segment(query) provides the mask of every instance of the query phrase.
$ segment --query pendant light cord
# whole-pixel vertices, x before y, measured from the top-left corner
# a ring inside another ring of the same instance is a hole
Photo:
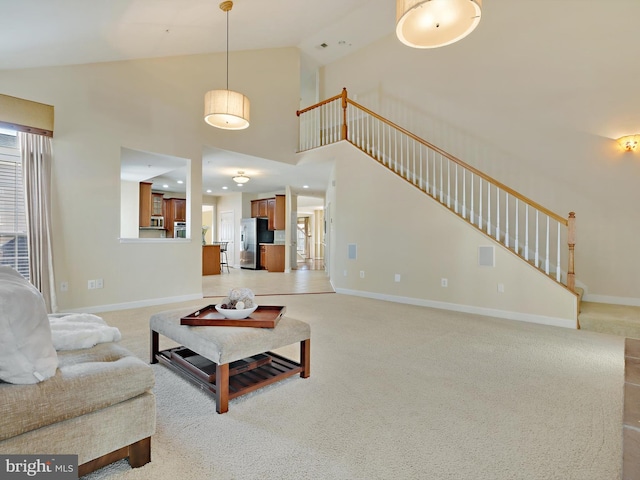
[[[227,10],[227,90],[229,90],[229,10]]]

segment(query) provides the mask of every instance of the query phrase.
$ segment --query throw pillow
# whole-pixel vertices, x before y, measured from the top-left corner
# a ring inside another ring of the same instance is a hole
[[[6,266],[0,266],[0,380],[16,384],[34,384],[49,378],[55,374],[58,364],[57,354],[53,346],[50,327],[44,300],[40,292],[14,269]]]

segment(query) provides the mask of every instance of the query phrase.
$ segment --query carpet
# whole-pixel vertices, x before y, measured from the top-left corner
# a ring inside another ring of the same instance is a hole
[[[156,364],[157,431],[152,440],[152,463],[132,470],[124,460],[86,476],[85,480],[123,480],[187,478],[194,480],[346,479],[515,480],[549,479],[608,480],[621,478],[623,376],[624,372],[623,338],[592,332],[565,329],[335,294],[261,297],[261,304],[286,305],[287,315],[311,323],[311,375],[307,380],[296,376],[230,401],[228,414],[217,415],[213,399],[163,366]],[[123,332],[122,344],[148,362],[148,321],[150,314],[176,306],[163,306],[102,314],[103,319]],[[297,359],[298,349],[297,344],[277,351]],[[202,306],[203,301],[179,305]]]

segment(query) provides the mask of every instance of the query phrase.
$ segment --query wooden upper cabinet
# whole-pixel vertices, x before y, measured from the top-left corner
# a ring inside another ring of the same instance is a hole
[[[164,194],[160,193],[152,193],[152,209],[151,216],[164,216],[163,202],[163,198]]]
[[[260,199],[251,201],[251,218],[268,218],[268,199]]]
[[[267,199],[263,199],[258,201],[258,216],[261,217],[267,217],[268,215],[268,201]]]
[[[285,230],[285,195],[276,195],[274,199],[269,199],[269,204],[268,227],[269,230]]]
[[[274,222],[276,207],[276,202],[275,198],[270,198],[272,199],[267,199],[268,225],[268,230],[276,230]]]
[[[184,222],[186,221],[186,199],[180,199],[174,198],[176,199],[171,199],[171,203],[173,210],[173,222],[177,221]]]
[[[139,227],[149,227],[151,223],[152,201],[152,193],[151,191],[152,183],[144,182],[140,182],[139,187]]]

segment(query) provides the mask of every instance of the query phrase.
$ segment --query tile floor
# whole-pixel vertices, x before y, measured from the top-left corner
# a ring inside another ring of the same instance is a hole
[[[205,297],[222,297],[227,295],[230,289],[241,287],[249,288],[257,295],[316,293],[334,292],[328,276],[324,270],[298,269],[288,273],[269,272],[265,270],[255,270],[231,268],[229,274],[226,270],[221,275],[202,276],[203,286],[203,293]]]

